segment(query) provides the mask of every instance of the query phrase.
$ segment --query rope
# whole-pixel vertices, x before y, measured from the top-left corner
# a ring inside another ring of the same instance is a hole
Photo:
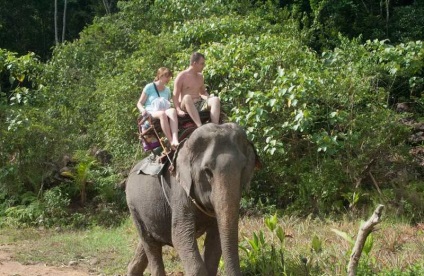
[[[165,191],[163,183],[163,175],[160,175],[160,181],[163,192],[164,195],[167,202],[169,206],[171,206],[170,203],[169,199]]]
[[[195,199],[188,195],[188,197],[192,202],[200,211],[206,215],[214,218],[216,217],[215,213],[212,213],[207,211],[198,204]],[[162,189],[164,195],[167,202],[170,207],[171,205],[169,199],[165,191],[164,185],[163,182],[164,182],[163,179],[164,179],[163,175],[160,175],[160,182]]]
[[[189,194],[188,196],[189,198],[198,209],[202,212],[208,216],[215,218],[216,217],[215,213],[211,213],[202,208],[195,200],[196,199],[192,198]]]
[[[188,195],[188,197],[192,202],[200,211],[206,215],[214,218],[216,217],[215,213],[210,212],[206,211],[203,207],[198,204],[195,199]],[[150,122],[154,132],[160,143],[160,144],[164,151],[166,156],[169,161],[171,166],[172,166],[173,162],[170,158],[165,146],[163,144],[155,128]],[[160,182],[164,196],[169,206],[171,206],[169,199],[165,191],[163,178],[164,179],[163,175],[160,175]],[[179,145],[180,147],[187,138],[184,138]],[[175,160],[178,153],[178,149],[175,154],[173,159]]]
[[[171,160],[167,151],[167,149],[164,145],[160,137],[157,132],[155,127],[152,125],[153,126],[153,130],[157,138],[158,139],[161,146],[164,152],[164,153],[167,157],[167,158],[172,165],[172,160]]]

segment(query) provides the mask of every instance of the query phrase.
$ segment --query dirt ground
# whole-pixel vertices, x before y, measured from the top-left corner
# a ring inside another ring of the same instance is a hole
[[[82,268],[70,266],[56,267],[48,266],[44,264],[40,263],[34,264],[22,264],[14,260],[14,255],[13,253],[14,249],[14,245],[0,245],[0,276],[82,276],[93,275],[88,272],[83,270]]]

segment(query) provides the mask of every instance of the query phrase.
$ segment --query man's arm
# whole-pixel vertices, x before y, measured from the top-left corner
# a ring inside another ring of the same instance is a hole
[[[176,110],[178,115],[182,116],[185,115],[185,112],[181,110],[180,101],[180,97],[182,90],[182,84],[183,84],[181,72],[176,78],[174,82],[173,97],[174,106]]]
[[[209,97],[209,95],[205,86],[204,81],[203,75],[201,75],[202,83],[202,84],[199,90],[199,94],[202,99],[207,100]]]

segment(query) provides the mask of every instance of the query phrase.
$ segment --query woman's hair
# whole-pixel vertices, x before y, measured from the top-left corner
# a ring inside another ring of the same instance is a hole
[[[171,71],[171,70],[166,67],[162,67],[157,70],[157,72],[156,76],[154,80],[154,81],[158,81],[162,76],[172,77],[173,75]]]

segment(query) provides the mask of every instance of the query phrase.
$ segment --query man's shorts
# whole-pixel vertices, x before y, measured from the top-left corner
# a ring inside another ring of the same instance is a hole
[[[203,111],[208,109],[208,107],[207,100],[206,100],[202,98],[200,100],[194,103],[195,106],[198,111]]]

